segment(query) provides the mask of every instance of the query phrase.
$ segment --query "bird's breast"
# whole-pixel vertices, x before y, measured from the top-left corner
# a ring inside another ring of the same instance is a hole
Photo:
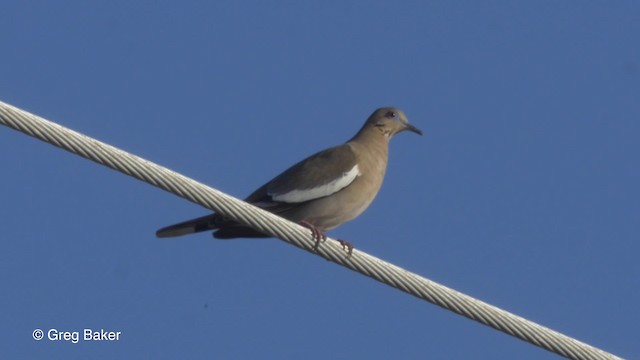
[[[373,201],[381,187],[386,170],[387,158],[386,142],[384,146],[363,148],[354,147],[354,151],[358,154],[357,163],[359,174],[351,184],[338,192],[326,197],[312,201],[299,208],[297,214],[299,218],[292,220],[297,221],[305,220],[324,230],[332,229],[359,216]]]

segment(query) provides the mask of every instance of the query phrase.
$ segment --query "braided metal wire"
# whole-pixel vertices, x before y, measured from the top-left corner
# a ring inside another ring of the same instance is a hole
[[[415,274],[356,249],[351,257],[347,257],[345,252],[337,241],[329,239],[316,251],[308,229],[279,217],[161,166],[7,104],[0,101],[0,123],[46,142],[150,184],[229,217],[319,256],[446,309],[565,357],[576,359],[619,359],[616,356],[461,293]]]

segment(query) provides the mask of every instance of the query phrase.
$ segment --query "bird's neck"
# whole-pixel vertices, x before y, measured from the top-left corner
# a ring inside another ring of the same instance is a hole
[[[349,140],[350,144],[354,142],[370,146],[387,148],[390,137],[384,134],[376,128],[371,126],[365,126],[351,139]]]
[[[369,154],[368,159],[376,160],[374,161],[376,162],[368,165],[376,168],[380,167],[380,169],[384,174],[388,157],[388,149],[389,137],[386,136],[376,128],[364,128],[360,131],[347,143],[360,151]]]

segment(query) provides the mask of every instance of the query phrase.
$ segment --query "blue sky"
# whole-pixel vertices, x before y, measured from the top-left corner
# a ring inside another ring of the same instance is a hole
[[[399,106],[426,135],[402,134],[392,140],[388,175],[376,200],[361,217],[329,233],[349,240],[360,249],[465,293],[623,357],[639,358],[640,288],[640,166],[640,3],[630,1],[432,2],[180,2],[25,2],[4,3],[0,34],[0,99],[180,172],[240,198],[293,163],[314,152],[349,139],[375,107]],[[1,308],[0,351],[3,358],[303,358],[307,359],[346,358],[487,358],[552,359],[550,353],[446,311],[275,240],[216,241],[206,234],[166,240],[155,239],[155,229],[208,212],[194,204],[1,126],[0,133],[2,248],[0,255]],[[35,328],[80,331],[86,328],[122,331],[122,339],[113,343],[34,341],[31,334]]]

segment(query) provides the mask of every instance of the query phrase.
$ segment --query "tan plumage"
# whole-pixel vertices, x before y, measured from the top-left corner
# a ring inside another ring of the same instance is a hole
[[[299,162],[259,188],[244,200],[292,221],[310,226],[321,232],[332,229],[360,215],[371,203],[379,191],[385,174],[388,156],[388,142],[395,134],[407,130],[422,135],[421,131],[409,123],[405,114],[398,109],[390,107],[379,108],[370,116],[356,135],[344,144],[321,151]],[[159,229],[156,234],[159,237],[171,237],[215,229],[213,236],[220,239],[226,239],[268,236],[218,214],[212,214]]]

